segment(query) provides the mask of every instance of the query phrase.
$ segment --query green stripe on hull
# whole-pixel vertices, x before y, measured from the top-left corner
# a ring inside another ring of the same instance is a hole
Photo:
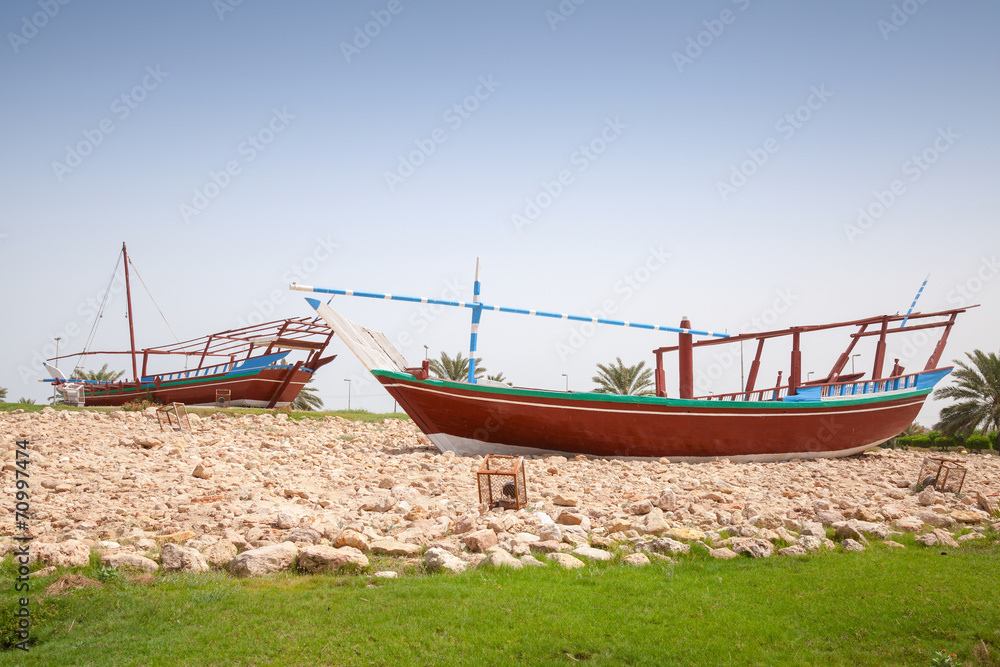
[[[585,393],[570,393],[553,390],[549,391],[498,387],[435,379],[419,380],[409,374],[376,369],[371,371],[374,376],[406,381],[421,385],[502,395],[541,398],[561,398],[587,402],[678,407],[711,407],[743,409],[774,409],[779,410],[814,409],[817,405],[830,406],[858,406],[928,395],[932,392],[933,388],[868,395],[862,398],[838,398],[819,401],[720,401],[677,399],[643,396],[625,396],[609,394]]]

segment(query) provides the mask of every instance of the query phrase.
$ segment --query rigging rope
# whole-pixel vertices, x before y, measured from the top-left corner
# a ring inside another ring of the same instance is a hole
[[[180,342],[165,316],[145,284],[131,258],[129,258],[129,264],[135,272],[145,290],[173,336],[174,336],[176,342]]]
[[[71,372],[70,377],[83,367],[83,361],[88,354],[94,340],[100,320],[103,318],[103,314],[109,298],[112,292],[111,289],[114,283],[119,266],[121,265],[122,253],[120,253],[103,298],[102,302],[87,340],[83,351],[79,356],[80,360]]]

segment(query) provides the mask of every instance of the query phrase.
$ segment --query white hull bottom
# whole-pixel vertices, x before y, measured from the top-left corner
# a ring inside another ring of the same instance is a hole
[[[267,408],[269,402],[257,400],[235,400],[230,403],[230,407]],[[217,407],[216,403],[201,403],[192,405],[189,407]],[[291,404],[288,402],[278,402],[274,407],[275,409],[284,408]]]
[[[452,451],[459,455],[482,456],[489,454],[499,454],[523,456],[573,456],[572,452],[559,451],[536,448],[505,445],[440,433],[427,435],[429,439],[443,452]],[[674,456],[666,457],[672,462],[700,463],[725,459],[734,463],[773,462],[822,458],[838,458],[854,455],[881,444],[889,439],[882,439],[862,446],[845,450],[818,452],[768,454],[717,457],[682,457]],[[629,460],[657,460],[661,457],[610,456],[604,457],[587,456],[590,458],[613,458]]]

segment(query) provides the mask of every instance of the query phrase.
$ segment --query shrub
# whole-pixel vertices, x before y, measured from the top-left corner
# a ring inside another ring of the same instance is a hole
[[[989,450],[991,447],[990,439],[986,436],[982,434],[974,434],[967,437],[965,443],[966,449],[975,450],[977,453],[984,449]]]

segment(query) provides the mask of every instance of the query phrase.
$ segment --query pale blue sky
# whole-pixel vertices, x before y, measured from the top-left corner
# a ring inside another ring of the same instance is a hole
[[[984,304],[960,319],[945,358],[976,348],[997,350],[997,281],[1000,72],[1000,6],[993,2],[760,2],[425,2],[268,3],[261,0],[99,3],[12,0],[0,6],[0,88],[5,92],[0,111],[0,271],[5,284],[0,382],[12,396],[45,397],[34,361],[55,334],[77,350],[89,330],[85,302],[105,287],[122,241],[179,336],[189,338],[232,327],[272,309],[280,317],[309,314],[301,297],[284,289],[298,265],[308,284],[440,297],[455,281],[468,299],[476,256],[483,257],[486,302],[585,313],[611,298],[621,318],[674,325],[686,313],[698,327],[736,331],[780,302],[774,328],[905,311],[925,274],[932,273],[921,310]],[[486,314],[480,337],[485,364],[524,386],[561,387],[589,390],[595,364],[620,356],[633,364],[673,337],[608,329],[581,340],[566,324]],[[345,315],[410,342],[402,351],[414,363],[429,348],[454,352],[468,348],[468,313],[451,311],[426,325],[412,306],[339,300]],[[341,357],[319,374],[320,394],[331,408],[346,404],[345,378],[354,378],[354,405],[383,411],[393,404],[340,344]],[[139,287],[135,318],[140,345],[167,344],[171,337]],[[704,386],[717,393],[738,389],[739,367],[709,354],[695,359],[705,376],[713,362],[727,369]],[[111,307],[97,337],[105,348],[128,343],[121,304]],[[842,344],[824,339],[806,348],[805,370],[826,372]],[[658,267],[631,293],[624,280],[649,261]],[[768,382],[787,361],[783,349],[764,369]],[[879,214],[866,229],[857,225],[859,206]],[[939,406],[929,406],[920,418],[929,423]]]

